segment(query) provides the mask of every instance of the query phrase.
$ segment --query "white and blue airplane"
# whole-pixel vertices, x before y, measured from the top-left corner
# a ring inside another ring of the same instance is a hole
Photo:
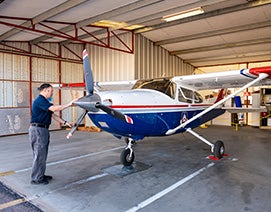
[[[80,86],[85,85],[87,91],[87,95],[77,100],[74,104],[86,110],[85,113],[81,115],[67,136],[69,139],[87,114],[94,124],[102,130],[112,134],[119,139],[124,137],[127,144],[126,148],[122,152],[120,158],[123,165],[128,166],[133,163],[135,156],[133,145],[135,142],[151,136],[167,136],[178,133],[188,132],[211,147],[212,154],[218,159],[222,158],[225,152],[225,148],[223,142],[218,139],[214,144],[195,132],[193,129],[225,113],[226,109],[223,105],[226,101],[232,98],[249,87],[254,86],[271,85],[271,66],[205,74],[172,77],[144,80],[140,80],[120,82],[94,83],[92,72],[87,51],[83,50],[83,59],[85,83],[60,84],[59,87],[72,87],[76,85]],[[214,104],[206,103],[197,90],[221,89],[217,99]],[[122,85],[133,86],[132,89],[104,91],[96,91],[96,87],[101,87],[105,85],[113,85],[122,83]],[[228,88],[239,88],[237,91],[227,96],[225,90]]]

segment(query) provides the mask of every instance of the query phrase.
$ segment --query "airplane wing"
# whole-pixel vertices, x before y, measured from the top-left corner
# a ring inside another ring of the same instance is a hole
[[[96,86],[94,87],[100,91],[104,91],[121,90],[128,90],[132,89],[132,88],[137,81],[138,80],[132,80],[128,81],[124,81],[104,82],[95,82],[94,86]]]
[[[249,87],[258,85],[262,85],[271,84],[271,66],[267,67],[255,68],[248,69],[244,69],[237,71],[223,72],[219,73],[209,74],[196,75],[193,81],[193,75],[182,79],[181,77],[175,79],[175,82],[177,82],[183,86],[187,84],[188,88],[200,90],[207,89],[225,88],[224,82],[228,87],[228,85],[236,87],[241,87],[237,91],[220,100],[211,106],[202,111],[187,121],[172,129],[169,129],[166,133],[166,135],[170,135],[174,133],[178,130],[185,127],[188,124],[192,122],[210,111],[214,109],[236,95],[243,91]],[[246,78],[250,79],[246,84],[244,82]],[[244,84],[239,83],[240,80]],[[190,130],[189,131],[190,133],[194,133]],[[219,88],[217,84],[221,85]],[[209,87],[205,86],[209,85]],[[239,86],[234,86],[237,85]]]
[[[124,90],[128,90],[132,88],[136,82],[138,80],[132,80],[128,81],[119,81],[101,82],[94,82],[94,88],[97,90],[101,91]],[[68,89],[85,89],[86,86],[84,82],[80,83],[67,83],[57,84],[53,84],[51,85],[55,88]]]
[[[224,72],[220,72],[203,74],[183,76],[177,76],[172,78],[172,80],[183,87],[193,90],[208,90],[212,89],[231,88],[235,88],[240,87],[246,84],[259,76],[260,73],[265,73],[269,75],[268,79],[264,79],[254,85],[255,86],[267,85],[271,85],[271,66],[268,67],[254,68],[237,70]]]

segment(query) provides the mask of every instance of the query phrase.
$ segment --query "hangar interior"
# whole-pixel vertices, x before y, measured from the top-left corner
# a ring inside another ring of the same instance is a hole
[[[201,1],[126,1],[114,1],[106,4],[102,1],[55,1],[51,3],[36,1],[35,3],[25,0],[19,2],[11,1],[2,1],[1,6],[0,66],[1,108],[1,114],[2,126],[0,135],[7,135],[27,132],[27,125],[23,125],[29,120],[31,103],[37,93],[36,89],[42,82],[58,83],[83,82],[81,51],[85,48],[90,52],[95,81],[108,81],[142,79],[169,76],[187,75],[197,73],[225,70],[232,70],[259,66],[270,65],[270,8],[269,1],[248,1],[244,0],[232,1],[213,0]],[[55,92],[54,99],[55,104],[65,103],[75,97],[82,96],[82,91],[62,91]],[[198,15],[166,22],[163,18],[194,8],[201,8],[205,12]],[[74,121],[81,112],[68,109],[61,114],[69,121]],[[230,126],[231,120],[229,113],[224,121],[220,120],[214,123],[223,123]],[[251,124],[253,118],[247,118],[247,124]],[[60,127],[55,123],[52,127],[56,129]],[[87,119],[86,126],[91,125]],[[89,9],[95,7],[95,12]]]
[[[25,140],[28,129],[32,102],[38,94],[37,88],[44,82],[54,84],[83,82],[82,50],[86,48],[89,54],[95,81],[117,81],[179,76],[258,67],[271,65],[271,0],[265,0],[120,0],[116,1],[98,0],[57,0],[51,1],[9,0],[0,0],[0,119],[1,123],[0,134],[0,139],[15,138],[21,135]],[[264,133],[253,128],[254,132],[263,133],[263,144],[267,138],[271,124],[270,111],[264,114],[258,113],[244,114],[244,125],[266,128]],[[261,105],[259,98],[265,98],[267,102],[271,103],[271,96],[270,87],[264,87],[268,92],[263,94],[263,86],[249,89],[240,95],[242,99],[242,103],[249,107],[257,103],[256,107]],[[69,90],[62,89],[55,90],[53,100],[54,104],[64,104],[73,99],[84,95],[84,90]],[[69,108],[62,111],[60,115],[70,122],[75,122],[82,113],[82,109],[74,108]],[[229,112],[211,121],[208,125],[216,125],[231,126],[235,119]],[[36,204],[41,205],[44,210],[54,210],[40,200]],[[125,208],[129,208],[128,203],[122,203],[124,207],[116,207],[111,211],[121,211]],[[202,93],[205,97],[211,94],[216,95],[218,91],[209,90]],[[63,127],[54,121],[50,130],[56,130]],[[196,10],[200,13],[189,16],[179,17],[188,12],[195,12]],[[271,209],[270,203],[265,202],[262,209],[266,210]],[[87,127],[93,125],[87,117],[84,123]],[[23,170],[24,164],[10,169]],[[57,209],[64,211],[70,211],[64,206]],[[23,193],[30,186],[26,186],[19,192]],[[271,191],[266,189],[263,195],[268,195]],[[250,210],[250,206],[243,206],[243,210]],[[158,205],[149,210],[157,211]],[[95,207],[99,209],[99,197]],[[7,167],[3,167],[0,172],[5,172]],[[230,100],[227,104],[232,105],[234,100]],[[109,203],[102,209],[108,210]],[[186,143],[186,150],[192,148]],[[31,195],[35,195],[35,190],[31,190]],[[248,204],[250,199],[243,197]],[[98,173],[96,165],[93,172]],[[95,149],[97,144],[91,144]],[[235,162],[235,157],[229,159]],[[106,140],[113,140],[106,136]],[[19,163],[20,158],[14,160]],[[10,179],[3,179],[5,183]],[[198,211],[198,207],[191,210]],[[8,145],[5,139],[3,144]],[[270,172],[263,174],[269,176]],[[100,139],[100,135],[94,135]],[[57,156],[51,158],[57,160]],[[244,132],[239,134],[245,136]],[[162,150],[158,152],[163,155]],[[21,182],[27,183],[25,179]],[[186,163],[190,161],[180,161]],[[163,169],[159,167],[158,171]]]

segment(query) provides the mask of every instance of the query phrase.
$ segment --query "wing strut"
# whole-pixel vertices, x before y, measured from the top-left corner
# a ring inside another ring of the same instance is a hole
[[[260,72],[259,77],[248,83],[239,89],[235,92],[229,95],[223,99],[219,101],[213,105],[207,108],[201,112],[197,114],[198,115],[192,117],[192,118],[173,129],[169,129],[166,133],[166,135],[170,135],[175,133],[178,130],[185,127],[188,124],[199,118],[210,111],[214,109],[225,102],[229,99],[234,97],[236,95],[249,87],[262,80],[263,79],[267,78],[269,75],[265,73],[261,73]]]
[[[212,150],[213,153],[213,147],[214,145],[206,139],[198,134],[199,133],[194,132],[191,128],[189,128],[185,131],[188,132],[199,139],[200,140],[207,144],[207,145],[211,146]]]

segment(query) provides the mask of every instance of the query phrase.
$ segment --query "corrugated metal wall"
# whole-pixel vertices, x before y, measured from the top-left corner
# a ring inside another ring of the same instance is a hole
[[[175,56],[169,54],[169,52],[162,48],[158,46],[154,46],[153,42],[139,34],[136,34],[135,39],[135,79],[157,78],[158,77],[166,77],[182,75],[188,75],[193,73],[195,69],[194,67],[190,65],[183,62],[183,60]]]
[[[22,56],[7,54],[0,53],[0,126],[0,135],[13,134],[22,133],[28,131],[28,125],[24,125],[29,119],[30,114],[29,109],[29,79],[30,75],[29,68],[29,58],[25,56]]]
[[[90,57],[90,62],[92,66],[95,81],[104,81],[127,80],[131,80],[135,79],[134,72],[135,68],[134,67],[134,54],[127,53],[110,49],[103,48],[92,45],[87,45],[87,49]],[[129,46],[132,46],[131,34],[127,33],[118,36]],[[117,38],[111,38],[110,43],[113,47],[123,49],[123,44],[119,42]]]

